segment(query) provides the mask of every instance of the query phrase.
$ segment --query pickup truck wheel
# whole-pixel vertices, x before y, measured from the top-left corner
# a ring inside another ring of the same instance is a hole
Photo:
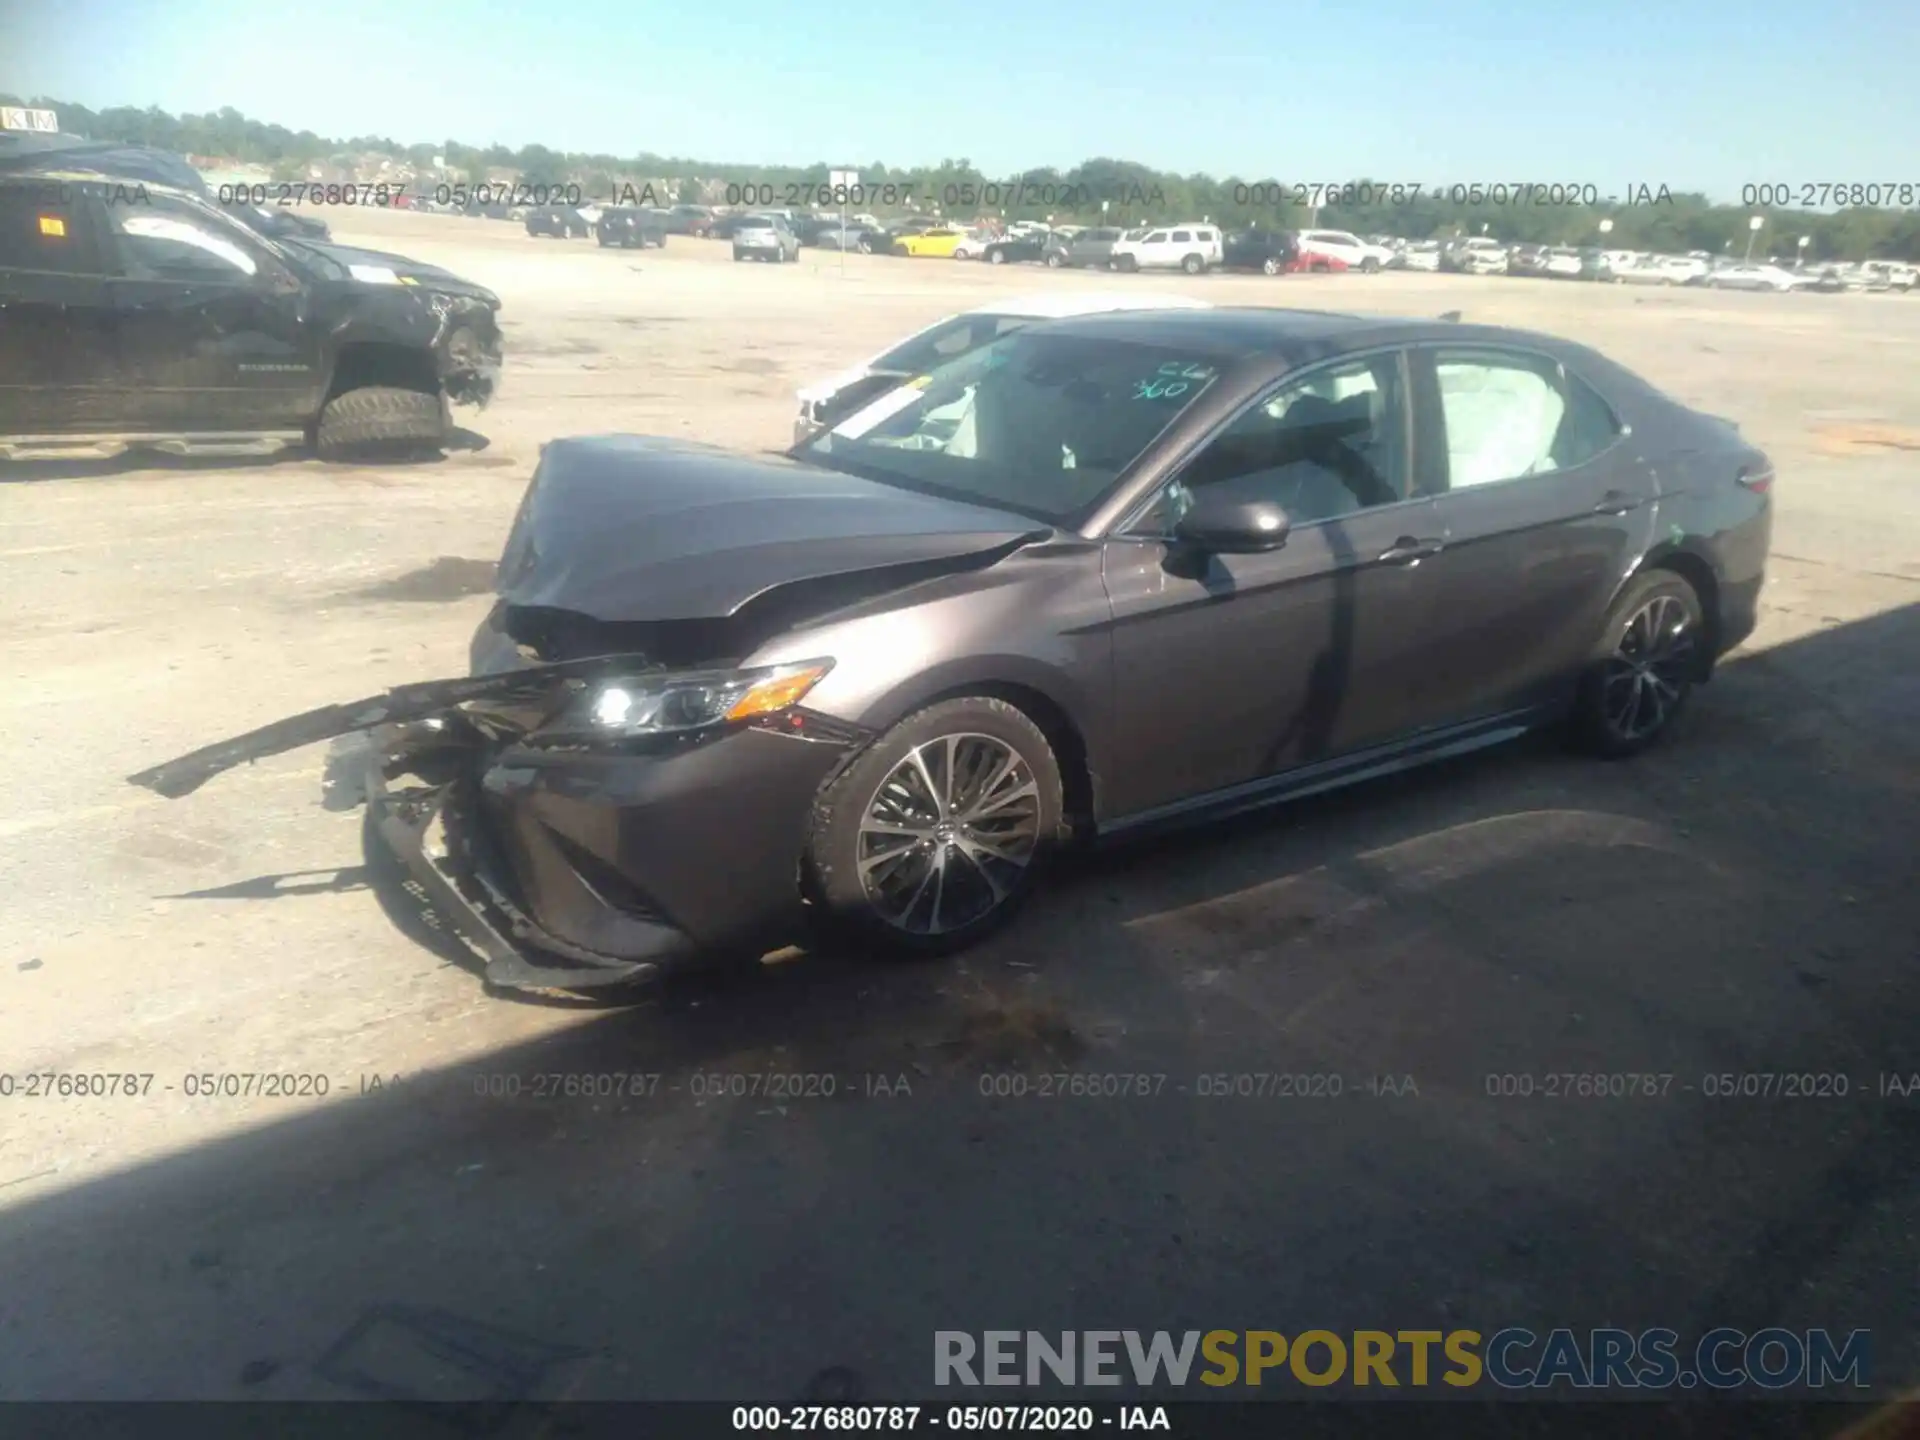
[[[1281,273],[1282,266],[1280,261],[1273,257],[1269,257],[1262,262],[1262,272],[1269,276],[1275,276]]]
[[[321,459],[330,461],[397,458],[418,458],[438,452],[446,439],[446,418],[442,399],[438,394],[380,386],[367,386],[338,394],[323,407],[316,430],[316,449]]]

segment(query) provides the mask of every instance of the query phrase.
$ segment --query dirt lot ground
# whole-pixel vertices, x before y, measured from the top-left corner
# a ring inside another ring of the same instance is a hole
[[[731,265],[724,245],[676,240],[665,252],[604,251],[475,220],[340,212],[339,235],[444,264],[502,293],[510,357],[502,398],[468,423],[486,443],[424,468],[124,464],[0,483],[0,746],[11,760],[0,826],[0,1070],[153,1073],[144,1098],[0,1099],[0,1396],[350,1396],[377,1382],[422,1396],[793,1397],[838,1367],[872,1397],[926,1394],[935,1329],[1673,1326],[1870,1326],[1880,1381],[1920,1375],[1912,1279],[1920,1259],[1920,1099],[1882,1098],[1881,1075],[1920,1072],[1920,466],[1920,297],[1723,295],[1441,276],[1146,279],[805,253],[799,267]],[[857,956],[814,956],[605,1013],[486,996],[473,975],[398,936],[365,886],[357,819],[317,809],[317,753],[287,755],[168,804],[123,783],[134,769],[299,709],[461,669],[499,544],[543,439],[566,433],[639,430],[761,448],[785,443],[796,388],[948,312],[1015,290],[1135,284],[1237,302],[1438,314],[1532,326],[1596,344],[1690,402],[1739,420],[1779,461],[1779,516],[1763,624],[1662,752],[1602,767],[1536,743],[1089,864],[1000,941],[954,964],[890,969]],[[1670,1074],[1664,1099],[1493,1099],[1489,1074]],[[984,1097],[981,1080],[1010,1070],[1167,1076],[1156,1098]],[[614,1100],[480,1098],[486,1075],[657,1073],[652,1096]],[[1784,1070],[1845,1076],[1845,1099],[1707,1099],[1704,1076]],[[1227,1071],[1340,1075],[1341,1099],[1202,1099],[1200,1077]],[[323,1075],[327,1099],[188,1098],[185,1077],[214,1071]],[[702,1097],[699,1076],[830,1072],[837,1095],[793,1102]],[[1367,1076],[1411,1077],[1418,1094],[1364,1095]]]

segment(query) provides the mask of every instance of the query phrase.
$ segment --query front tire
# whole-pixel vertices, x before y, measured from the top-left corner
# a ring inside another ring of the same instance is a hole
[[[440,394],[380,386],[368,386],[346,391],[330,399],[322,410],[315,431],[315,448],[321,460],[352,461],[425,458],[438,453],[446,440],[447,420],[444,402]]]
[[[1377,274],[1381,269],[1381,264],[1376,257],[1368,256],[1363,259],[1360,268],[1363,274]]]
[[[1183,259],[1181,267],[1184,272],[1189,275],[1199,275],[1206,269],[1205,261],[1198,255],[1189,255]]]
[[[1065,260],[1061,254],[1047,254],[1044,258],[1044,264],[1049,268],[1060,268],[1064,266]]]
[[[987,252],[986,258],[990,264],[999,265],[1006,263],[1006,258],[1005,252],[997,249]]]
[[[1262,272],[1268,276],[1276,276],[1280,274],[1282,267],[1280,261],[1272,256],[1262,262]]]
[[[1628,583],[1614,604],[1593,658],[1580,682],[1572,719],[1574,737],[1581,748],[1607,759],[1624,758],[1648,748],[1668,733],[1709,664],[1707,625],[1700,596],[1682,575],[1655,568],[1641,573]]]
[[[806,858],[810,890],[831,924],[891,950],[909,954],[945,954],[971,946],[1007,922],[1027,897],[1063,834],[1061,774],[1053,749],[1041,729],[1019,708],[994,697],[970,696],[932,704],[897,723],[826,788],[815,801]]]

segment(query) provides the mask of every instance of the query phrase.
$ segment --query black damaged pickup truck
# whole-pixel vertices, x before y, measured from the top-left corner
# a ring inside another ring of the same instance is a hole
[[[299,235],[268,237],[190,188],[61,165],[57,154],[38,165],[0,162],[0,460],[107,456],[138,448],[185,455],[260,455],[307,444],[328,460],[407,458],[436,452],[450,438],[450,404],[484,405],[493,395],[502,359],[497,295],[434,266]]]

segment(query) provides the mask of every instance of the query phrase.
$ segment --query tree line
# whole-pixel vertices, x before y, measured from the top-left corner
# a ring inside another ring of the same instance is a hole
[[[1038,168],[1015,175],[988,175],[964,157],[913,167],[861,165],[851,207],[881,214],[919,208],[969,220],[986,217],[1125,225],[1204,219],[1231,229],[1324,227],[1418,239],[1487,234],[1508,243],[1569,244],[1640,250],[1746,254],[1753,215],[1765,220],[1752,245],[1754,255],[1818,261],[1878,258],[1920,261],[1920,202],[1819,210],[1726,204],[1654,184],[1511,185],[1496,180],[1416,186],[1396,181],[1315,182],[1165,172],[1128,161],[1099,156],[1067,169]],[[442,160],[445,180],[478,180],[505,172],[530,187],[577,183],[587,195],[606,196],[651,186],[660,201],[805,205],[826,199],[831,171],[853,167],[733,164],[651,154],[561,153],[539,145],[404,144],[379,135],[335,138],[255,120],[229,107],[207,114],[173,115],[155,108],[115,107],[97,111],[55,99],[0,96],[0,103],[53,108],[65,133],[272,168],[277,179],[298,179],[309,165],[346,163],[371,153],[406,163],[425,176]]]

